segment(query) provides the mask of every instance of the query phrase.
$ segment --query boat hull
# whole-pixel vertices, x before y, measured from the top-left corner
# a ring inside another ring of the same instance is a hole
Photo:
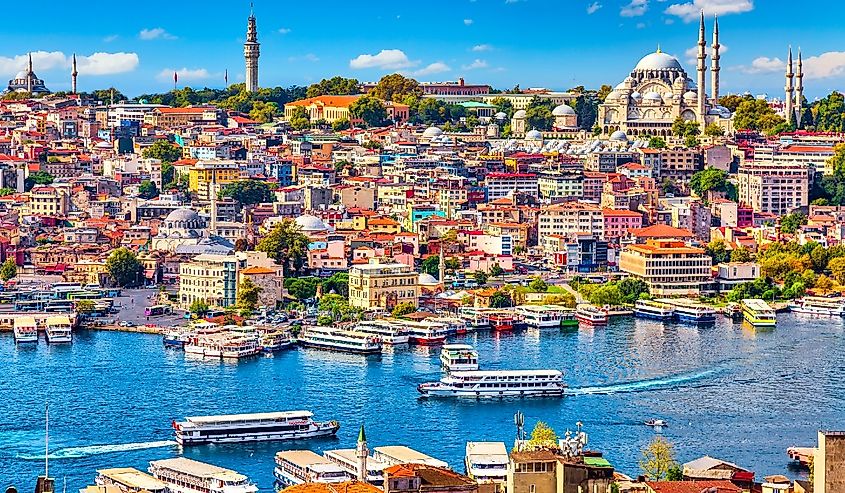
[[[414,344],[420,345],[427,346],[439,345],[445,343],[447,337],[420,337],[410,336],[410,342]]]
[[[382,350],[381,347],[365,348],[358,348],[334,346],[311,341],[300,340],[299,343],[302,347],[313,349],[336,352],[366,355],[376,355],[381,354]]]
[[[684,314],[676,312],[677,317],[680,322],[695,323],[703,324],[716,322],[716,313],[702,315]]]
[[[485,399],[522,398],[546,397],[551,398],[562,398],[565,394],[565,388],[554,389],[532,390],[507,390],[485,391],[474,391],[458,389],[427,389],[422,387],[418,389],[422,397],[439,398]]]
[[[592,326],[604,326],[608,324],[607,319],[594,319],[580,316],[576,316],[577,321],[581,324]]]
[[[283,431],[272,432],[274,431],[243,433],[223,433],[221,429],[221,434],[202,437],[186,437],[177,432],[176,441],[179,445],[186,446],[195,446],[222,443],[235,443],[300,440],[334,436],[339,429],[339,425],[336,424],[318,429],[299,432]]]
[[[635,308],[634,312],[636,317],[640,318],[664,321],[672,320],[674,317],[673,313],[658,313],[639,310]]]

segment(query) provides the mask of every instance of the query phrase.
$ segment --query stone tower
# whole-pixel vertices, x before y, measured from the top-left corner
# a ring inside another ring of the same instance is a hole
[[[72,74],[71,72],[72,80],[72,86],[71,90],[72,94],[77,94],[77,78],[78,74],[76,57],[74,52],[72,60]]]
[[[32,56],[30,52],[28,55],[27,85],[27,92],[32,95],[33,86],[34,72],[33,67]]]
[[[356,449],[356,457],[358,461],[357,472],[357,480],[360,482],[367,482],[367,460],[369,451],[367,445],[367,443],[364,426],[362,423],[359,432]]]
[[[711,61],[711,95],[714,107],[718,105],[719,93],[719,77],[720,67],[719,63],[720,59],[720,53],[719,53],[721,46],[719,42],[719,37],[718,18],[714,16],[714,24],[713,39]]]
[[[703,125],[705,122],[706,95],[705,91],[706,77],[706,57],[707,59],[706,48],[704,13],[702,9],[700,17],[697,63],[697,105],[699,122]]]
[[[794,73],[793,72],[793,62],[791,46],[789,48],[787,62],[785,78],[786,76],[785,93],[785,109],[784,111],[787,122],[791,121],[793,114],[794,91],[793,82]]]
[[[800,128],[803,114],[803,78],[802,55],[799,47],[797,64],[796,83],[795,107],[796,115],[796,128]]]
[[[246,73],[245,85],[248,92],[257,92],[259,88],[258,76],[259,71],[260,44],[258,41],[258,36],[255,16],[252,9],[248,21],[248,28],[246,36],[246,41],[244,45],[244,53]]]

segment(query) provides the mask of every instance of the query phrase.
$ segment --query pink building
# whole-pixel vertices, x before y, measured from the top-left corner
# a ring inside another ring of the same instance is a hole
[[[605,239],[617,239],[627,235],[628,231],[632,229],[642,229],[643,217],[640,213],[628,210],[620,210],[604,208],[602,212],[604,220],[604,227]]]

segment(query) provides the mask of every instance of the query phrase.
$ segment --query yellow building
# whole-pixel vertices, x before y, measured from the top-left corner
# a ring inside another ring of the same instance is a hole
[[[687,246],[684,242],[675,240],[658,240],[652,239],[643,244],[628,245],[623,251],[620,258],[620,269],[646,282],[652,295],[661,296],[698,296],[703,285],[711,281],[712,258],[701,248]]]
[[[349,106],[363,95],[323,95],[296,101],[285,104],[284,109],[285,119],[289,121],[293,116],[294,109],[298,107],[304,107],[312,123],[321,119],[330,123],[340,120],[347,120],[351,122],[355,119],[350,118]],[[409,119],[409,105],[387,101],[384,104],[388,119],[401,122]]]
[[[192,303],[197,300],[204,300],[209,306],[226,307],[235,305],[236,301],[239,268],[242,261],[234,256],[207,254],[197,255],[192,261],[180,263],[180,278],[179,303],[183,309],[189,309]]]
[[[489,235],[497,237],[507,236],[511,236],[513,246],[518,246],[523,249],[527,248],[529,224],[525,223],[497,222],[493,222],[486,225],[485,232]]]
[[[206,201],[210,199],[210,191],[212,183],[216,183],[218,190],[224,185],[237,181],[240,177],[240,171],[238,165],[235,161],[225,160],[214,160],[212,161],[199,161],[189,169],[189,181],[188,185],[190,191],[197,193],[199,200]]]
[[[31,190],[29,203],[31,215],[58,216],[66,216],[68,211],[68,195],[63,191],[51,186],[37,186]]]
[[[401,233],[401,223],[389,217],[372,217],[367,220],[367,228],[373,233],[396,234]]]
[[[377,259],[371,259],[369,264],[363,265],[356,265],[349,270],[349,303],[351,307],[366,309],[382,308],[390,310],[400,303],[408,302],[418,307],[418,300],[420,292],[418,281],[419,274],[408,265],[397,263],[382,263]]]

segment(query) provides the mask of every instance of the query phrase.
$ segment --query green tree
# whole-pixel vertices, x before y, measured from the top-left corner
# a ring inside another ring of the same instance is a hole
[[[723,263],[729,261],[731,253],[728,249],[728,244],[723,240],[719,239],[709,242],[705,249],[706,253],[712,257],[714,265],[715,264]]]
[[[642,295],[649,295],[649,289],[647,283],[641,279],[632,277],[628,277],[615,283],[618,289],[624,303],[633,304],[640,299]]]
[[[350,129],[351,125],[348,119],[339,119],[334,121],[331,126],[333,131],[338,132]]]
[[[323,317],[327,317],[330,321],[340,322],[352,320],[357,316],[356,311],[349,306],[347,298],[336,294],[326,294],[320,298],[318,305],[318,309]]]
[[[590,92],[578,95],[573,104],[573,109],[576,113],[578,117],[578,124],[581,129],[588,130],[594,126],[597,118],[598,106],[600,101],[595,93]]]
[[[643,449],[639,465],[643,473],[648,479],[656,481],[666,480],[670,470],[678,466],[675,457],[675,453],[673,445],[661,436],[657,436]]]
[[[299,272],[305,264],[307,257],[307,251],[309,240],[298,225],[291,219],[285,219],[274,227],[256,246],[256,250],[265,252],[280,265],[284,267],[285,277],[295,272]]]
[[[362,120],[368,126],[382,126],[387,119],[387,112],[384,103],[378,98],[370,96],[363,96],[349,105],[349,113],[351,117]]]
[[[142,151],[142,157],[146,159],[155,159],[159,160],[163,163],[172,163],[178,161],[182,156],[182,149],[177,145],[165,139],[159,139]],[[164,175],[164,166],[162,166],[162,172]],[[166,182],[163,176],[163,181]]]
[[[359,80],[336,76],[329,79],[323,79],[318,83],[313,84],[307,88],[306,97],[311,98],[324,95],[349,95],[358,94],[360,85]]]
[[[613,89],[611,85],[603,84],[597,92],[597,98],[602,102],[604,102],[606,98]]]
[[[546,131],[551,130],[554,120],[550,101],[534,97],[526,109],[526,125],[528,129],[536,129],[542,131]]]
[[[490,268],[489,270],[490,272],[490,276],[494,278],[499,277],[503,275],[505,271],[504,270],[498,263],[494,263]]]
[[[284,287],[290,295],[299,300],[305,300],[315,297],[319,280],[314,277],[286,277],[284,280]]]
[[[542,421],[538,421],[532,431],[531,436],[528,442],[528,446],[535,449],[544,448],[558,448],[558,437],[553,429],[549,425]]]
[[[13,278],[17,275],[17,266],[15,260],[9,257],[0,267],[0,279],[5,282]]]
[[[260,123],[268,123],[273,122],[275,117],[280,113],[278,104],[273,102],[255,101],[253,104],[252,108],[249,112],[249,118]]]
[[[417,307],[413,303],[409,302],[403,302],[396,305],[392,311],[391,315],[394,317],[402,317],[408,314],[413,313],[417,311]]]
[[[754,260],[753,254],[746,248],[741,246],[731,251],[730,257],[730,262],[750,262]]]
[[[507,293],[503,291],[497,291],[490,297],[489,306],[492,308],[504,308],[511,307],[513,304],[511,297]]]
[[[149,180],[143,180],[140,184],[138,188],[138,192],[140,197],[146,199],[151,199],[156,197],[159,195],[159,191],[155,183]]]
[[[257,308],[262,288],[257,285],[249,278],[245,278],[238,286],[237,295],[237,305],[240,310],[247,312],[252,312]]]
[[[172,163],[166,162],[162,162],[161,169],[161,173],[162,177],[161,181],[164,187],[166,187],[171,184],[174,180],[175,176],[175,169]]]
[[[833,290],[834,284],[832,280],[826,275],[822,274],[817,278],[815,282],[814,289],[821,291],[823,295]]]
[[[435,255],[430,255],[422,261],[420,268],[420,272],[429,274],[437,278],[439,274],[439,256]]]
[[[189,312],[193,314],[197,317],[203,317],[209,310],[209,305],[205,300],[201,299],[195,299],[189,307]]]
[[[734,128],[741,130],[748,130],[759,131],[769,135],[788,130],[789,123],[772,109],[764,99],[753,99],[744,101],[740,103],[734,115]]]
[[[345,272],[339,272],[322,281],[322,292],[327,294],[331,293],[338,294],[345,297],[348,297],[349,289],[349,275]]]
[[[237,201],[243,205],[249,205],[273,202],[273,195],[267,182],[254,179],[246,179],[233,182],[226,184],[219,193],[220,197],[230,197]]]
[[[310,128],[310,118],[308,112],[305,107],[300,106],[296,106],[293,110],[289,123],[292,129],[296,131],[301,131]]]
[[[681,467],[676,464],[668,469],[666,477],[667,481],[683,481],[684,477],[683,476],[683,471]]]
[[[816,130],[826,132],[845,132],[845,97],[840,91],[833,91],[832,93],[817,102],[814,106]]]
[[[533,278],[530,282],[528,286],[532,291],[536,292],[545,293],[548,289],[548,285],[540,276]]]
[[[666,141],[661,137],[654,136],[649,139],[648,147],[655,149],[662,149],[667,147]]]
[[[507,116],[507,120],[510,120],[514,112],[514,108],[512,103],[509,99],[501,97],[496,97],[489,103],[495,106],[495,113],[505,113]]]
[[[685,137],[684,143],[685,147],[690,148],[694,148],[699,146],[700,145],[700,141],[694,136],[690,135],[690,136]]]
[[[92,313],[96,308],[94,300],[82,300],[76,300],[74,303],[74,309],[77,313],[82,315]]]
[[[473,273],[473,280],[480,286],[482,286],[486,284],[488,280],[488,275],[484,271],[478,270]]]
[[[29,174],[29,175],[25,180],[25,190],[30,191],[34,186],[39,185],[49,185],[53,183],[54,177],[48,173],[44,171],[36,171]]]
[[[837,257],[830,260],[827,266],[830,271],[832,278],[836,280],[840,285],[845,285],[845,257]],[[0,276],[2,276],[2,270],[0,270]]]
[[[116,285],[121,286],[133,286],[138,284],[142,277],[143,266],[137,257],[135,253],[125,247],[121,247],[111,252],[106,261],[106,269],[109,275]]]
[[[801,213],[790,213],[785,215],[780,218],[780,232],[787,234],[795,234],[799,228],[807,223],[807,216]]]
[[[700,125],[695,121],[686,119],[680,116],[673,121],[672,127],[672,131],[674,135],[685,138],[698,136],[700,132]]]
[[[719,126],[719,125],[715,123],[711,123],[706,126],[704,130],[704,135],[711,137],[719,137],[724,136],[725,133],[723,128]]]
[[[728,188],[728,172],[713,167],[709,167],[701,171],[694,173],[690,180],[690,188],[700,197],[704,198],[709,191],[720,192],[727,192]]]
[[[745,95],[731,95],[723,96],[719,98],[719,105],[723,106],[732,112],[735,112],[741,103],[745,101],[753,101],[754,97],[749,94]]]
[[[421,97],[423,93],[422,89],[417,81],[413,79],[404,77],[403,75],[397,73],[383,76],[369,94],[382,100],[401,102],[409,97]]]

